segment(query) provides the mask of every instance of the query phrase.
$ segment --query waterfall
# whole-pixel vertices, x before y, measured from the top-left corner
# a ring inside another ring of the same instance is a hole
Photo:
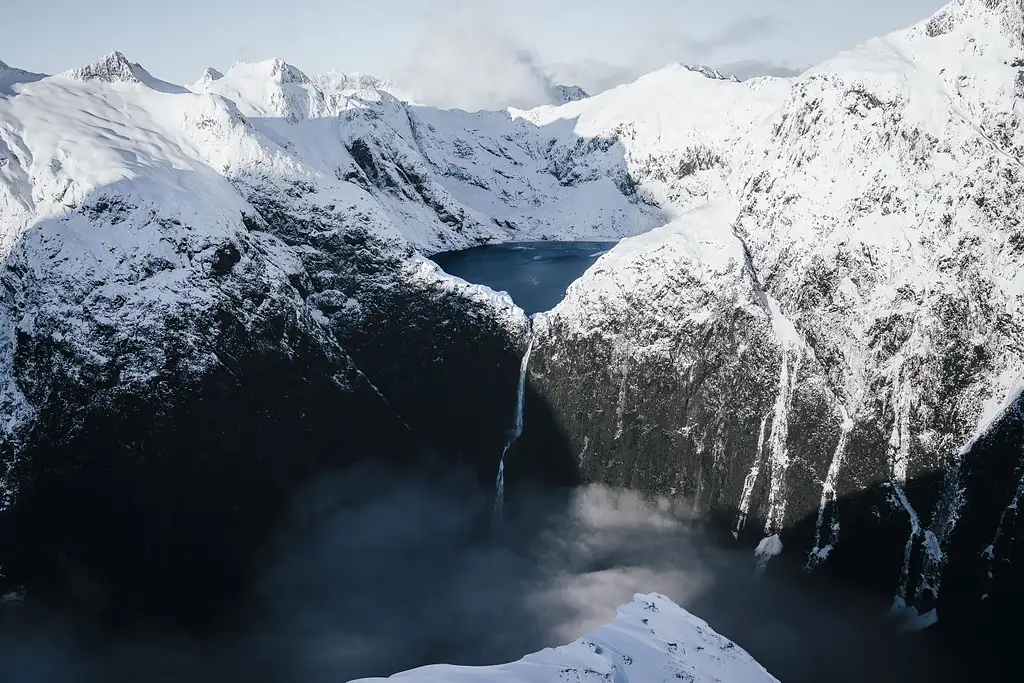
[[[499,465],[496,481],[496,495],[494,505],[494,514],[497,519],[502,518],[504,499],[504,472],[505,458],[511,446],[523,431],[524,409],[526,381],[526,375],[534,341],[534,337],[531,331],[526,351],[521,362],[517,388],[517,396],[515,414],[514,427],[503,449]]]

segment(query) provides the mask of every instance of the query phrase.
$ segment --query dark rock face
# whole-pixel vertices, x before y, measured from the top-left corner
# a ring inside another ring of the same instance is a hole
[[[765,535],[778,534],[785,550],[769,571],[822,571],[915,605],[921,613],[937,608],[941,623],[986,634],[1018,632],[1014,620],[1022,604],[1023,565],[1017,545],[1024,442],[1019,401],[964,457],[962,468],[923,465],[930,454],[918,443],[910,456],[916,463],[902,487],[891,481],[892,424],[899,421],[898,407],[878,399],[844,424],[822,365],[810,356],[796,360],[772,343],[765,322],[736,311],[710,324],[701,334],[671,338],[669,354],[642,354],[636,340],[644,332],[621,320],[623,337],[575,334],[555,317],[538,339],[528,377],[539,399],[553,415],[553,433],[564,435],[585,479],[691,500],[697,514],[708,517],[752,549]],[[787,363],[792,392],[781,400],[779,376],[781,364]],[[938,537],[947,515],[953,517],[947,542],[940,548]],[[923,433],[930,427],[916,414],[909,429]],[[673,355],[692,359],[682,372]]]
[[[772,347],[758,342],[739,353],[737,347],[751,339],[751,332],[766,323],[738,312],[708,328],[706,337],[680,341],[676,356],[693,353],[695,361],[680,373],[672,355],[640,360],[632,355],[628,342],[616,345],[599,335],[564,340],[557,323],[539,337],[528,375],[538,394],[551,408],[579,460],[580,472],[588,480],[692,499],[699,512],[732,516],[744,481],[757,454],[760,421],[771,411],[773,380],[778,371]],[[745,381],[750,371],[763,375],[761,383]],[[726,460],[726,452],[739,456]],[[715,335],[715,344],[704,342]],[[524,438],[539,438],[530,432]]]
[[[1018,396],[1017,401],[988,433],[978,440],[966,457],[960,483],[967,495],[968,504],[962,508],[947,548],[949,562],[942,578],[942,591],[938,603],[939,614],[949,615],[950,628],[966,636],[973,636],[994,654],[1001,648],[1018,648],[1015,637],[1020,628],[1020,616],[1024,607],[1024,550],[1020,541],[1024,527],[1019,507],[1024,495],[1024,400]],[[980,633],[971,631],[978,625],[983,626]]]
[[[412,249],[378,237],[356,215],[321,215],[255,193],[251,200],[265,218],[265,229],[298,252],[303,271],[294,274],[308,305],[316,310],[335,340],[344,347],[364,375],[414,433],[438,451],[461,460],[482,474],[492,477],[508,430],[512,428],[519,363],[526,340],[527,320],[522,311],[474,293],[470,289],[442,278],[431,263],[415,258]]]
[[[6,264],[7,305],[37,311],[33,332],[19,331],[12,373],[35,417],[0,447],[9,499],[0,517],[0,592],[24,586],[29,600],[83,610],[130,629],[140,620],[170,621],[199,629],[233,617],[259,564],[264,540],[281,518],[296,491],[316,477],[366,458],[416,464],[426,457],[459,460],[471,466],[489,487],[515,411],[515,389],[527,322],[522,312],[447,286],[435,272],[417,276],[413,250],[371,234],[360,215],[306,203],[304,189],[263,186],[253,194],[257,214],[242,216],[237,234],[194,259],[193,291],[208,292],[214,306],[179,300],[174,307],[145,310],[138,330],[106,324],[101,318],[138,305],[123,298],[91,304],[88,342],[64,334],[65,318],[40,303],[46,296],[15,258]],[[279,255],[291,247],[300,257],[282,262]],[[169,262],[155,272],[174,272]]]
[[[207,343],[221,361],[218,366],[196,373],[193,351],[173,348],[174,321],[167,320],[166,363],[154,377],[128,386],[116,376],[68,378],[56,368],[83,364],[48,336],[19,338],[15,363],[27,395],[41,410],[27,433],[5,449],[13,462],[14,505],[1,517],[4,578],[47,600],[95,612],[116,622],[160,616],[199,627],[227,611],[244,588],[261,542],[290,501],[291,492],[315,475],[369,457],[416,459],[416,441],[339,346],[325,345],[297,323],[293,310],[268,311],[259,329],[248,329],[227,306],[210,316]]]
[[[492,478],[504,440],[513,423],[518,370],[526,326],[509,331],[495,319],[495,311],[485,303],[461,298],[459,294],[440,291],[438,284],[408,283],[366,295],[358,329],[341,331],[357,363],[417,434],[422,435],[438,450],[454,454]]]

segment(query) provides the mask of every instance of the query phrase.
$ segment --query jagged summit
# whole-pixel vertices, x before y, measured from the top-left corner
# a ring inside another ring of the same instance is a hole
[[[61,74],[73,79],[84,81],[96,80],[110,82],[143,83],[137,71],[145,71],[138,63],[133,64],[119,51],[115,51],[101,59],[88,65],[67,71]]]
[[[553,96],[558,104],[573,102],[589,98],[590,94],[581,87],[577,85],[556,85],[553,89]]]
[[[710,79],[737,82],[741,82],[735,75],[728,75],[714,68],[704,65],[697,65],[682,63],[678,64],[688,70],[702,75]]]
[[[206,92],[214,82],[224,78],[224,74],[212,67],[208,67],[197,81],[190,85],[189,89],[194,92]]]
[[[71,79],[85,82],[94,81],[109,83],[126,83],[143,85],[160,92],[171,93],[181,93],[186,92],[185,88],[156,78],[149,73],[141,64],[129,61],[121,51],[115,51],[101,59],[88,65],[65,72],[61,75]]]
[[[296,67],[279,58],[274,58],[266,62],[260,63],[267,65],[270,77],[277,82],[283,84],[312,84],[308,76]]]

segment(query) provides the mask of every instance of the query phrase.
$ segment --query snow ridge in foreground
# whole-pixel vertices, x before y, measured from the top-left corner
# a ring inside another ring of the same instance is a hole
[[[359,683],[389,680],[411,683],[467,683],[481,681],[500,681],[528,683],[602,681],[618,683],[648,683],[669,682],[708,683],[724,681],[731,683],[769,683],[778,681],[741,648],[715,632],[702,620],[690,614],[662,594],[635,594],[633,602],[618,608],[616,620],[594,630],[568,645],[545,649],[508,664],[477,667],[445,665],[432,665],[396,674],[389,679],[360,679]]]

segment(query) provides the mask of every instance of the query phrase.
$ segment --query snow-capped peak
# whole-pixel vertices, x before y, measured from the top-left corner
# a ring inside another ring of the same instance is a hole
[[[710,79],[721,80],[736,82],[740,82],[736,76],[725,74],[718,70],[704,65],[695,65],[680,63],[682,67],[688,70],[702,75]]]
[[[204,72],[200,80],[200,81],[205,82],[210,82],[218,80],[225,75],[213,67],[208,67]]]
[[[952,0],[929,17],[906,29],[895,32],[886,38],[899,36],[903,39],[915,40],[920,38],[933,39],[950,36],[958,43],[957,53],[962,53],[964,49],[963,41],[969,43],[971,54],[982,54],[994,45],[1016,52],[1024,46],[1024,4],[1018,0]]]
[[[169,93],[183,93],[187,90],[180,86],[155,78],[138,63],[130,62],[123,53],[116,51],[103,58],[88,65],[65,72],[61,75],[67,78],[83,82],[96,81],[111,83],[123,83],[144,85],[154,90]]]
[[[279,58],[275,58],[263,63],[267,65],[271,79],[282,84],[311,84],[309,77],[296,67]]]
[[[214,82],[224,78],[224,74],[212,67],[208,67],[203,73],[199,80],[188,86],[188,89],[193,92],[200,93],[209,92],[210,87]]]
[[[129,62],[123,53],[115,51],[101,59],[88,65],[67,71],[62,74],[74,80],[87,81],[96,80],[108,82],[142,83],[143,79],[139,77],[138,71],[149,74],[138,64]]]
[[[578,101],[584,99],[589,98],[590,94],[581,87],[577,85],[557,85],[553,87],[555,103],[561,104]]]

